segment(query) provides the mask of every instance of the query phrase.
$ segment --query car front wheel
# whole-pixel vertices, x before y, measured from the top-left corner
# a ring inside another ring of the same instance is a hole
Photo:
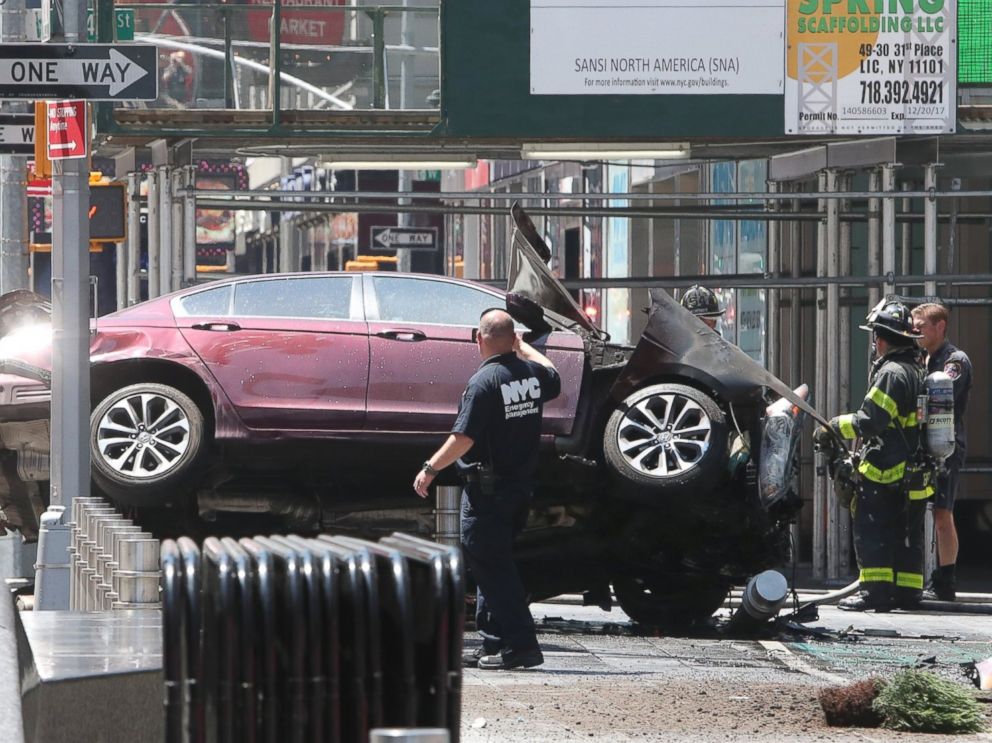
[[[157,505],[170,498],[179,498],[203,458],[204,448],[204,417],[195,402],[180,390],[164,384],[145,383],[131,385],[113,392],[97,405],[91,416],[91,452],[94,480],[102,491],[121,502],[138,506]]]
[[[675,495],[714,487],[725,474],[728,431],[723,413],[714,400],[695,388],[680,384],[662,383],[643,388],[630,395],[610,417],[605,429],[603,443],[605,459],[614,473],[632,487],[627,490],[649,503],[659,493]]]

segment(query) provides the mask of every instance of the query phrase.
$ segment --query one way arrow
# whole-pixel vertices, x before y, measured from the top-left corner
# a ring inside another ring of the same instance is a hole
[[[76,148],[78,144],[73,141],[70,141],[65,143],[49,143],[48,148],[53,151],[64,150],[72,150]]]
[[[150,45],[127,45],[117,48],[110,45],[0,44],[0,98],[71,99],[98,100],[154,100],[157,96],[157,49]]]

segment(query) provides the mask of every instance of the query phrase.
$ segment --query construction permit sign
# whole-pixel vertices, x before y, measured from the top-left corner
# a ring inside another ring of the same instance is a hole
[[[957,0],[789,0],[786,21],[786,65],[784,126],[786,134],[807,135],[843,134],[847,135],[934,134],[955,132],[956,118],[957,44],[956,34]]]

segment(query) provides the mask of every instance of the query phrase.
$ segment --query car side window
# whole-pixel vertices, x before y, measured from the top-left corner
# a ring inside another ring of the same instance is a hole
[[[228,315],[230,311],[230,302],[232,290],[232,285],[225,285],[186,296],[180,299],[180,305],[184,313],[189,316],[210,316],[215,317]]]
[[[294,277],[290,278],[244,282],[236,286],[234,302],[234,314],[238,316],[314,318],[321,319],[349,319],[353,277]]]
[[[427,279],[375,276],[373,280],[379,312],[379,321],[459,325],[474,327],[478,325],[479,317],[484,310],[494,307],[503,307],[504,303],[500,298],[480,290],[458,284]]]

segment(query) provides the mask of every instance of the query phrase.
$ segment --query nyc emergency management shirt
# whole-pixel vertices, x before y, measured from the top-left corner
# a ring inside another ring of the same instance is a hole
[[[468,382],[460,403],[459,412],[451,432],[463,434],[474,440],[473,448],[460,460],[459,465],[475,463],[492,464],[497,479],[512,481],[529,481],[533,476],[537,463],[543,404],[556,398],[560,392],[560,378],[556,371],[535,362],[522,360],[513,352],[487,358]]]

